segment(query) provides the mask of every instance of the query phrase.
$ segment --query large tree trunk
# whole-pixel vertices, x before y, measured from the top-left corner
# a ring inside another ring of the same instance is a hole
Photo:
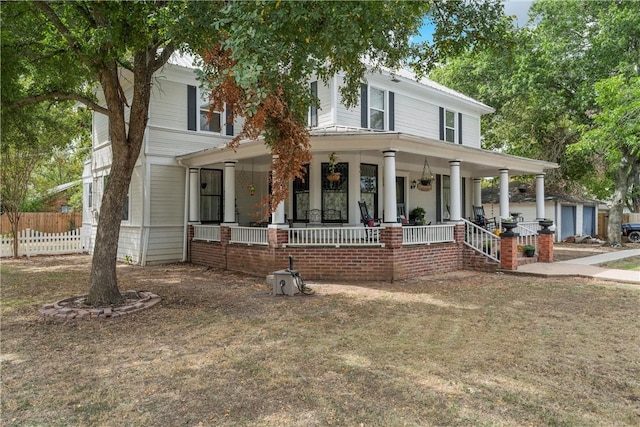
[[[609,217],[607,245],[614,247],[621,245],[621,229],[623,209],[627,200],[627,194],[629,187],[631,176],[628,170],[634,168],[630,165],[627,157],[623,155],[622,161],[620,166],[615,173],[615,185]]]
[[[108,182],[104,192],[100,212],[89,285],[88,303],[95,306],[117,304],[123,300],[118,288],[116,272],[118,242],[121,222],[133,170],[141,149],[146,127],[151,89],[151,78],[153,71],[148,59],[155,57],[144,52],[134,57],[134,87],[129,118],[129,123],[125,122],[124,108],[127,103],[120,85],[118,68],[116,64],[102,74],[100,79],[109,112],[110,133],[112,153],[112,163]]]
[[[13,247],[13,258],[19,258],[19,240],[18,231],[20,216],[20,212],[7,212],[8,218],[10,224],[13,237],[12,245]]]

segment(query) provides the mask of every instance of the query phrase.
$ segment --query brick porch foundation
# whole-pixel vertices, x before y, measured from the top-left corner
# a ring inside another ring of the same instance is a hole
[[[221,226],[221,242],[194,241],[190,238],[189,247],[189,260],[194,264],[203,265],[261,276],[269,274],[276,270],[289,268],[289,255],[294,258],[294,267],[305,279],[318,280],[378,280],[387,281],[402,280],[417,276],[448,272],[467,268],[485,271],[497,271],[498,263],[484,261],[475,257],[464,246],[464,224],[457,224],[454,229],[455,242],[406,246],[402,246],[402,227],[386,227],[381,230],[382,247],[283,247],[287,242],[287,229],[269,228],[269,246],[251,246],[240,244],[230,244],[230,227]]]

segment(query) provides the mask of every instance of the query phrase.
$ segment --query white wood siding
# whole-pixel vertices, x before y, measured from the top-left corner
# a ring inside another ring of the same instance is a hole
[[[439,139],[439,110],[438,106],[413,98],[405,96],[400,93],[395,93],[395,131],[415,135],[427,137],[434,139]]]
[[[479,118],[474,117],[464,114],[462,116],[462,129],[463,145],[478,148],[480,148],[481,143],[480,140],[480,122]]]
[[[151,226],[166,226],[177,225],[182,226],[184,221],[185,197],[185,169],[179,166],[157,165],[152,164],[150,172],[151,178],[150,212]]]
[[[112,156],[111,145],[107,145],[98,149],[93,152],[93,169],[94,173],[98,170],[106,168],[110,166],[112,161]]]
[[[109,121],[106,115],[95,112],[93,112],[93,124],[92,135],[93,147],[97,147],[106,143],[110,141],[109,130]]]
[[[154,125],[183,130],[187,131],[187,85],[169,81],[162,80],[155,83],[152,90],[150,109],[149,125]]]
[[[324,127],[333,125],[332,110],[332,88],[329,82],[326,86],[320,79],[318,82],[318,97],[320,101],[320,106],[318,112],[318,127]]]
[[[143,179],[144,169],[141,165],[134,168],[130,185],[129,198],[129,220],[127,221],[129,225],[142,225],[143,221],[142,215],[143,209]]]
[[[149,141],[146,154],[160,156],[173,157],[227,144],[233,138],[210,133],[190,131],[182,131],[153,127],[147,129]]]
[[[117,258],[120,260],[124,260],[127,255],[131,257],[134,264],[139,263],[140,245],[140,228],[138,227],[122,225],[120,231],[118,245]]]
[[[146,264],[163,263],[182,260],[183,253],[184,230],[183,226],[176,227],[151,227],[149,230],[149,236],[146,260]]]

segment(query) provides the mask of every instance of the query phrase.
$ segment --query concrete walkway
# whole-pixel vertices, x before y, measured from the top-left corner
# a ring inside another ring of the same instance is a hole
[[[517,272],[525,274],[547,277],[572,276],[588,277],[625,283],[640,284],[640,272],[607,268],[596,266],[599,264],[629,257],[636,256],[640,256],[640,249],[631,249],[605,253],[592,256],[551,263],[534,263],[518,266]]]

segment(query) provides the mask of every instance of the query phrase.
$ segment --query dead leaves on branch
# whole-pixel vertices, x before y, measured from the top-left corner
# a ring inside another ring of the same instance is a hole
[[[208,67],[214,71],[209,80],[211,87],[211,111],[221,111],[225,102],[232,115],[227,115],[228,119],[238,116],[245,118],[244,126],[228,145],[232,148],[237,148],[243,140],[254,140],[262,138],[273,155],[271,185],[271,194],[262,201],[268,212],[272,211],[289,196],[289,182],[296,178],[305,179],[305,165],[311,161],[309,131],[305,123],[290,106],[294,95],[287,92],[284,85],[280,82],[268,83],[266,77],[262,86],[248,89],[241,86],[234,76],[233,69],[236,64],[229,51],[218,46],[204,53],[203,57]]]

